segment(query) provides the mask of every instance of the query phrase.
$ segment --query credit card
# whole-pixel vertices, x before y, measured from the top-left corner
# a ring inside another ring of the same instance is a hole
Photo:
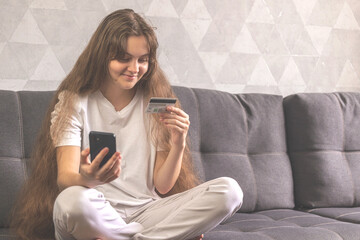
[[[166,112],[166,107],[169,106],[174,106],[177,100],[176,98],[164,98],[152,97],[149,102],[145,112],[148,113],[159,113]]]

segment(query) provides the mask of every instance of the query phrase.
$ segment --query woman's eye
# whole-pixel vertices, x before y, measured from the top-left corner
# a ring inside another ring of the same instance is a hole
[[[128,62],[132,59],[128,58],[119,58],[118,61],[123,62]]]
[[[141,63],[148,62],[149,61],[148,58],[140,58],[139,61]]]

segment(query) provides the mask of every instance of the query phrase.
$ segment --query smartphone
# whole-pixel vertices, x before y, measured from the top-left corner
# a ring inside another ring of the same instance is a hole
[[[150,100],[146,109],[146,113],[159,113],[166,112],[166,107],[169,106],[174,106],[177,100],[176,98],[164,98],[152,97]]]
[[[100,168],[113,156],[116,151],[116,141],[115,134],[106,132],[92,131],[89,134],[90,149],[90,153],[91,161],[93,161],[98,154],[103,148],[108,147],[109,151],[100,164],[99,167]]]

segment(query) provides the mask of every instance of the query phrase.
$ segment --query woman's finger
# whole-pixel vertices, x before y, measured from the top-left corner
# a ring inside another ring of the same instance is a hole
[[[107,161],[107,163],[101,167],[99,172],[98,173],[99,176],[104,176],[110,171],[117,160],[118,159],[121,157],[119,152],[115,152],[111,158]]]
[[[161,116],[160,115],[160,120],[169,119],[175,119],[184,123],[187,123],[188,125],[189,121],[190,123],[189,118],[187,118],[174,114],[165,114]]]
[[[176,107],[170,106],[168,106],[167,109],[167,111],[171,112],[169,113],[174,113],[185,118],[189,118],[189,115],[186,113],[181,109]]]
[[[164,119],[163,122],[167,125],[171,125],[179,127],[181,129],[188,129],[189,125],[188,123],[184,123],[176,119]]]
[[[120,172],[121,158],[120,158],[118,159],[117,159],[110,170],[106,173],[105,174],[103,178],[104,182],[111,182],[108,180],[113,178],[113,177],[117,178],[118,177]]]
[[[99,168],[99,166],[101,162],[106,155],[109,151],[110,150],[106,147],[102,149],[92,162],[91,165],[91,167],[93,171],[97,171]]]
[[[90,154],[90,150],[91,149],[87,148],[82,151],[81,152],[81,159],[80,159],[82,164],[89,164],[91,163],[88,157]]]
[[[176,125],[172,124],[166,124],[166,128],[167,127],[176,131],[182,134],[185,134],[185,136],[188,130],[187,128],[182,128]]]
[[[121,169],[120,168],[110,177],[108,178],[103,182],[107,183],[111,182],[116,179],[120,176]]]

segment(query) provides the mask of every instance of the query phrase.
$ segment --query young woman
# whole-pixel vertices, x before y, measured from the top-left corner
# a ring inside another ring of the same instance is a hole
[[[242,203],[242,190],[234,179],[220,178],[198,185],[198,181],[193,171],[187,140],[187,134],[190,124],[189,117],[181,108],[179,104],[173,107],[168,107],[166,113],[158,114],[146,114],[144,108],[151,97],[175,97],[170,85],[157,63],[156,54],[158,43],[152,27],[141,17],[132,10],[126,9],[113,12],[102,21],[70,73],[59,86],[44,122],[33,157],[35,163],[32,174],[16,206],[13,221],[13,225],[21,239],[38,239],[53,238],[54,234],[57,239],[191,239],[202,239],[202,233],[210,230],[237,211]],[[91,163],[89,159],[89,142],[88,137],[90,131],[101,131],[115,133],[118,150],[104,166],[100,168],[100,163],[110,149],[104,148]]]

